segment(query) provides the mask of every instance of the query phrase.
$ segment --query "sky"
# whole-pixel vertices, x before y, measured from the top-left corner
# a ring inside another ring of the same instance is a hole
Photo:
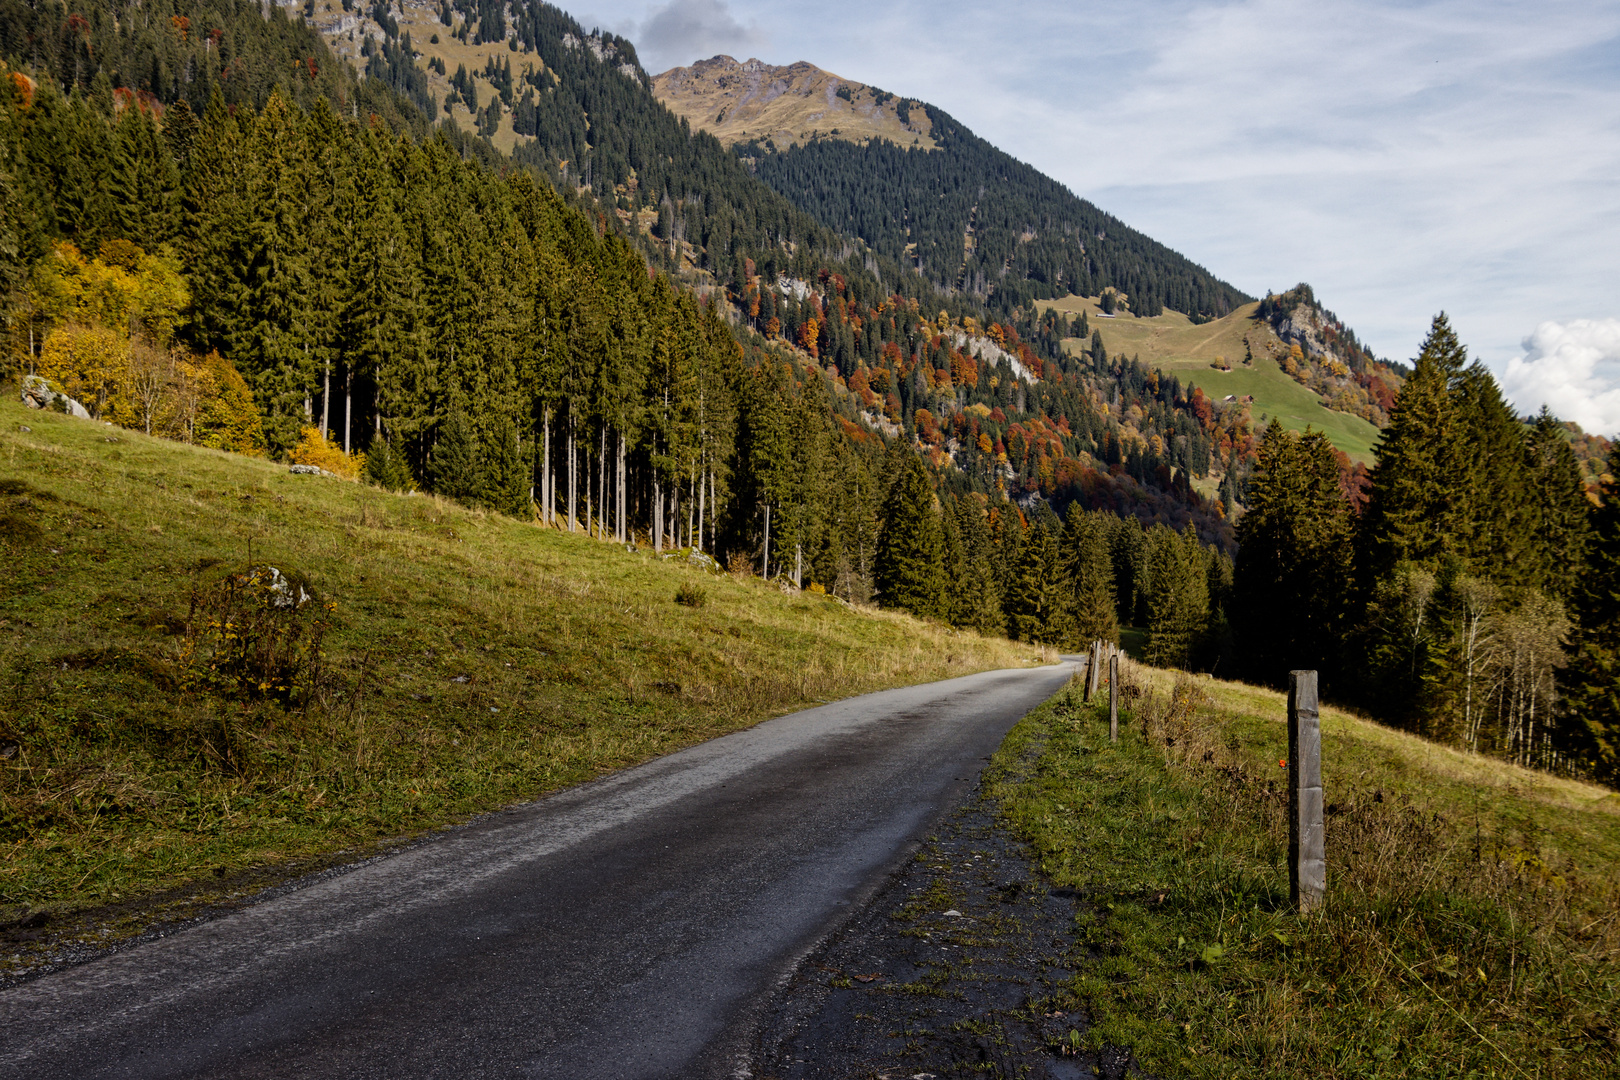
[[[1378,356],[1410,361],[1436,313],[1445,310],[1472,355],[1492,367],[1512,401],[1527,413],[1545,404],[1591,431],[1620,435],[1620,1],[1572,3],[1481,0],[1427,3],[1145,0],[1129,4],[1039,0],[993,4],[955,0],[822,0],[813,6],[749,0],[563,0],[577,20],[632,39],[649,73],[723,53],[782,65],[803,59],[846,78],[935,104],[996,145],[1253,296],[1305,282]]]

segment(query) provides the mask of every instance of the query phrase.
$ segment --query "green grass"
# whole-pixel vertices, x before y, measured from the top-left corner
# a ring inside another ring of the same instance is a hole
[[[1105,715],[1069,690],[1019,724],[997,757],[997,790],[1009,822],[1034,845],[1046,874],[1083,894],[1079,927],[1095,959],[1075,972],[1065,1003],[1089,1016],[1088,1046],[1128,1046],[1148,1075],[1229,1078],[1614,1077],[1620,1036],[1620,798],[1605,790],[1452,751],[1328,708],[1322,714],[1329,892],[1324,910],[1304,918],[1290,912],[1286,866],[1284,698],[1273,692],[1132,666],[1121,684],[1127,701],[1119,744],[1108,744]],[[1012,779],[1015,762],[1038,752],[1037,767],[1026,780]]]
[[[1031,661],[1031,649],[727,575],[425,497],[396,495],[338,480],[290,475],[284,465],[190,447],[19,406],[11,392],[0,406],[0,755],[0,922],[43,910],[56,917],[124,904],[136,922],[166,904],[197,904],[327,860],[588,779],[821,700]],[[255,630],[221,606],[221,583],[250,564],[272,565],[306,579],[319,602],[288,614],[260,607]],[[260,651],[233,667],[227,642],[250,639]],[[272,645],[291,658],[279,667],[264,658]]]
[[[1254,397],[1252,415],[1258,424],[1277,417],[1288,430],[1303,431],[1308,426],[1324,432],[1335,445],[1355,460],[1371,463],[1379,429],[1359,417],[1327,409],[1318,396],[1282,371],[1274,361],[1258,356],[1252,366],[1244,366],[1245,337],[1255,325],[1253,316],[1258,304],[1248,304],[1218,320],[1196,326],[1183,314],[1167,310],[1160,316],[1145,318],[1126,315],[1111,319],[1100,317],[1096,299],[1073,297],[1043,303],[1071,316],[1086,311],[1110,354],[1138,355],[1145,365],[1174,373],[1183,383],[1198,386],[1218,401],[1228,395]],[[1233,365],[1226,373],[1209,366],[1220,355]],[[1089,347],[1089,343],[1070,338],[1064,345],[1073,352]]]

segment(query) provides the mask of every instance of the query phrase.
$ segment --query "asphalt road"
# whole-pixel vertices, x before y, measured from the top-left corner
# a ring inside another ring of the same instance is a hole
[[[987,758],[1018,719],[1057,690],[1075,665],[1020,671],[999,671],[860,697],[786,716],[507,812],[165,938],[0,992],[0,1078],[439,1077],[697,1078],[739,1075],[758,1015],[804,954],[874,892],[927,829],[967,794]]]

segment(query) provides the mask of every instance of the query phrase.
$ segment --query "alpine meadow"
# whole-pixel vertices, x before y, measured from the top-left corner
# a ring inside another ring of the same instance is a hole
[[[1521,415],[1441,313],[1407,359],[1380,358],[1306,286],[1253,297],[1001,151],[939,108],[819,70],[718,57],[653,77],[627,37],[586,28],[545,1],[0,0],[0,776],[0,925],[18,978],[61,942],[137,936],[290,879],[821,701],[1121,645],[1126,743],[1097,740],[1101,709],[1070,687],[1015,728],[984,786],[1053,886],[1075,891],[1099,973],[1077,974],[1063,1002],[1152,1075],[1254,1076],[1300,1053],[1326,1076],[1611,1076],[1617,1059],[1615,795],[1620,779],[1620,446],[1549,413]],[[1318,671],[1335,747],[1359,774],[1328,820],[1367,833],[1325,918],[1296,935],[1270,860],[1280,849],[1273,718],[1292,669]],[[1429,878],[1397,885],[1361,855],[1400,831]],[[1350,1053],[1365,1020],[1436,1071]],[[1285,1036],[1234,1011],[1245,998],[1293,1003]]]

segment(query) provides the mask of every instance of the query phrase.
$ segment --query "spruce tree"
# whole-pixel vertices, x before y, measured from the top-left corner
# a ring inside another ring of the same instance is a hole
[[[1006,623],[994,568],[995,552],[986,512],[981,504],[982,496],[955,499],[954,516],[961,547],[961,566],[953,570],[948,586],[952,604],[953,621],[958,625],[972,628],[987,636],[1005,634]]]
[[[530,517],[530,470],[521,449],[517,428],[510,417],[502,415],[494,418],[484,436],[477,502],[514,517],[525,518]]]
[[[1013,584],[1006,599],[1009,631],[1018,640],[1054,645],[1068,645],[1072,635],[1070,585],[1058,536],[1047,522],[1038,520],[1026,533],[1016,566]]]
[[[937,617],[942,611],[943,538],[926,469],[916,456],[908,454],[884,504],[875,568],[878,597],[883,606],[905,610],[920,617]]]
[[[1350,511],[1339,486],[1339,468],[1331,445],[1321,432],[1308,431],[1302,436],[1285,431],[1275,418],[1263,434],[1249,488],[1249,504],[1237,528],[1239,551],[1234,572],[1232,624],[1241,672],[1252,680],[1279,686],[1292,668],[1306,668],[1331,673],[1336,669],[1346,603],[1345,588],[1352,563]]]
[[[409,470],[404,459],[380,432],[373,436],[365,455],[365,476],[368,481],[390,491],[408,491],[412,483]]]
[[[1067,576],[1071,588],[1072,642],[1082,648],[1094,640],[1118,642],[1119,628],[1114,588],[1114,570],[1109,543],[1109,514],[1085,512],[1077,501],[1070,508],[1064,536]]]
[[[445,422],[433,450],[430,476],[435,493],[460,501],[469,501],[476,497],[482,480],[478,449],[478,440],[465,411],[458,405],[453,405]]]
[[[1535,521],[1527,471],[1526,429],[1504,399],[1492,373],[1476,362],[1458,378],[1454,396],[1463,431],[1463,444],[1456,453],[1454,484],[1461,491],[1463,501],[1452,546],[1472,574],[1513,589],[1529,588],[1540,574],[1532,559]]]
[[[1567,603],[1573,599],[1581,580],[1591,539],[1592,509],[1575,455],[1561,425],[1544,406],[1526,438],[1528,488],[1534,494],[1528,505],[1530,549],[1527,561],[1534,575],[1528,584]]]
[[[1587,565],[1573,603],[1576,625],[1572,647],[1573,658],[1569,668],[1571,684],[1566,695],[1563,737],[1567,750],[1590,767],[1597,776],[1611,783],[1620,778],[1620,442],[1610,450],[1607,466],[1609,478],[1603,485],[1600,504],[1592,515],[1592,532]]]
[[[1362,520],[1367,569],[1374,581],[1385,577],[1401,562],[1431,563],[1456,545],[1466,504],[1463,486],[1464,428],[1452,392],[1466,365],[1466,353],[1443,313],[1436,316],[1416,360],[1413,373],[1398,395],[1387,427],[1378,441],[1369,502]]]
[[[1165,528],[1152,561],[1148,585],[1147,653],[1149,662],[1158,666],[1186,668],[1195,661],[1207,631],[1209,611],[1208,578],[1204,552],[1193,527],[1190,523],[1181,535]]]

